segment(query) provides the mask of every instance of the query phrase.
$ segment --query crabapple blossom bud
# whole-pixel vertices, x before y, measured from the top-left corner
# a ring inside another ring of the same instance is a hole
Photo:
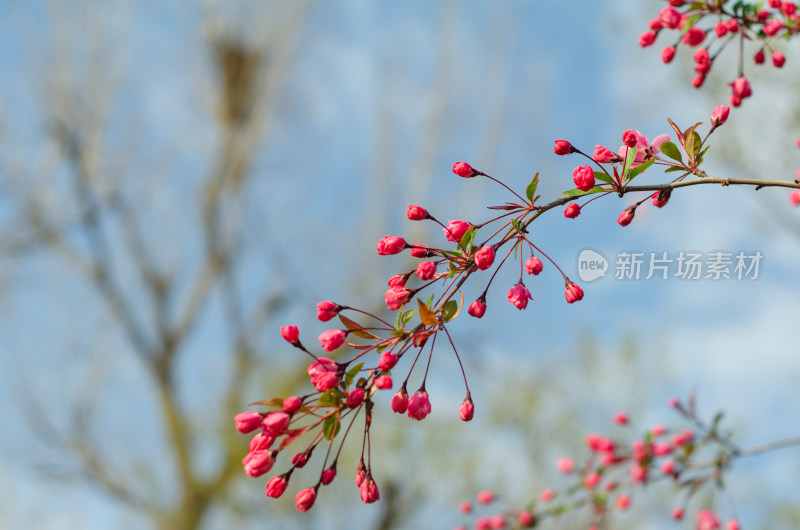
[[[379,370],[386,372],[390,370],[395,366],[398,361],[398,357],[390,351],[385,351],[387,352],[383,352],[377,366]]]
[[[564,155],[570,154],[575,152],[575,148],[573,147],[571,143],[565,140],[556,140],[555,143],[554,150],[555,154],[563,156]]]
[[[251,452],[261,450],[268,450],[274,441],[275,437],[273,433],[261,431],[252,437],[249,443],[249,451]]]
[[[376,484],[372,478],[368,476],[367,480],[363,481],[360,487],[360,492],[361,498],[363,502],[368,504],[373,503],[380,499],[380,496],[378,488]]]
[[[308,367],[307,372],[310,378],[312,384],[319,392],[324,392],[337,386],[339,382],[337,374],[338,368],[335,362],[328,358],[321,357],[314,363]]]
[[[676,465],[674,460],[669,459],[665,461],[661,464],[661,472],[665,475],[672,475],[675,471]]]
[[[556,466],[557,470],[563,474],[567,474],[571,473],[574,469],[574,463],[572,459],[568,458],[562,458],[557,461]]]
[[[326,330],[318,338],[323,349],[328,352],[332,352],[341,346],[345,340],[345,333],[341,330]]]
[[[350,409],[355,408],[359,406],[364,401],[365,393],[363,389],[359,387],[357,387],[352,390],[349,393],[346,400],[346,404]]]
[[[479,173],[470,166],[470,165],[465,162],[455,162],[452,169],[455,174],[463,178],[470,178],[475,176]]]
[[[601,163],[606,163],[618,161],[618,155],[617,155],[607,148],[599,145],[595,145],[595,149],[592,157],[596,162]]]
[[[705,75],[701,74],[700,74],[693,78],[691,83],[693,87],[697,88],[701,87],[704,82],[705,78]]]
[[[302,406],[302,402],[297,396],[291,396],[284,399],[283,402],[282,407],[284,411],[289,414],[293,414],[299,410]]]
[[[584,293],[581,287],[568,280],[567,279],[565,287],[565,293],[566,301],[570,304],[583,299]]]
[[[625,494],[621,494],[623,495],[618,496],[616,500],[616,506],[621,510],[626,510],[630,507],[631,500],[629,496]]]
[[[768,0],[767,4],[772,8],[780,8],[781,6],[781,0]]]
[[[718,519],[716,515],[710,510],[704,509],[697,513],[696,518],[696,530],[715,530],[720,528],[720,524]]]
[[[417,266],[416,272],[417,276],[422,280],[430,280],[434,275],[436,271],[436,266],[434,262],[428,261],[424,261]]]
[[[682,39],[682,42],[687,45],[693,47],[698,45],[705,39],[706,33],[702,30],[696,26],[692,26],[687,30]]]
[[[234,416],[235,424],[237,430],[242,433],[245,434],[252,432],[260,427],[262,419],[262,414],[255,411],[245,411]]]
[[[403,238],[398,236],[391,236],[387,235],[379,241],[376,248],[379,255],[392,255],[400,253],[406,248],[407,244]]]
[[[760,49],[754,54],[753,59],[755,64],[763,64],[765,61],[765,55],[763,49]]]
[[[796,10],[796,6],[793,2],[785,1],[781,3],[780,8],[784,15],[789,16],[793,15]]]
[[[582,191],[590,191],[595,185],[594,173],[590,166],[587,163],[586,165],[578,167],[573,170],[573,180],[576,186],[576,188]]]
[[[575,203],[571,203],[564,209],[564,216],[568,218],[575,218],[580,215],[580,206]]]
[[[492,524],[490,518],[484,516],[482,517],[478,517],[475,522],[475,530],[491,530]]]
[[[431,406],[427,392],[423,390],[419,390],[413,394],[409,400],[408,405],[408,416],[413,419],[420,421],[424,419],[431,411]]]
[[[462,501],[459,506],[460,511],[465,514],[468,514],[472,512],[472,504],[468,501]]]
[[[773,64],[776,68],[780,68],[784,65],[785,61],[785,57],[783,53],[779,51],[774,51],[772,55],[772,60]]]
[[[298,468],[303,468],[307,463],[310,457],[310,453],[306,451],[302,451],[295,454],[291,461],[292,465]]]
[[[540,495],[540,499],[544,502],[548,502],[552,500],[554,497],[554,493],[551,489],[547,489],[542,491]]]
[[[501,529],[506,528],[505,517],[499,514],[491,517],[489,521],[491,529]]]
[[[415,205],[409,205],[406,212],[408,220],[414,220],[414,221],[427,219],[429,216],[428,212],[423,208],[419,206]]]
[[[677,408],[679,405],[679,401],[677,398],[673,397],[670,397],[668,401],[668,405],[673,408]]]
[[[667,189],[656,192],[652,195],[653,200],[652,202],[655,207],[661,208],[665,206],[668,202],[671,196],[672,191],[671,189]]]
[[[672,7],[669,6],[662,9],[658,16],[659,21],[663,24],[663,26],[670,29],[674,29],[679,27],[681,20],[681,14],[676,10]]]
[[[332,466],[332,467],[324,470],[321,476],[321,481],[323,485],[327,485],[331,483],[334,479],[336,475],[336,468]]]
[[[739,22],[735,19],[729,19],[727,22],[727,26],[728,32],[733,33],[737,33],[739,30]]]
[[[462,421],[469,421],[473,418],[474,412],[474,406],[473,402],[470,397],[466,397],[462,403],[459,410],[459,416]]]
[[[476,498],[477,502],[481,504],[489,504],[496,498],[493,492],[489,490],[482,490],[477,493]]]
[[[671,517],[675,520],[680,520],[684,517],[684,512],[683,508],[677,507],[671,511]]]
[[[387,390],[392,388],[393,384],[392,378],[387,375],[382,375],[375,378],[374,383],[375,387],[382,390]]]
[[[248,476],[253,477],[257,477],[262,475],[270,470],[274,463],[274,458],[271,451],[265,450],[257,450],[247,454],[242,461],[244,469]]]
[[[466,232],[473,226],[468,222],[457,220],[449,220],[447,227],[443,231],[448,241],[459,243]]]
[[[715,26],[714,30],[719,39],[725,36],[728,32],[728,26],[726,22],[724,21],[719,21]]]
[[[619,216],[617,220],[620,225],[624,227],[629,225],[634,218],[636,206],[631,206],[622,211]]]
[[[800,189],[795,189],[790,193],[789,198],[792,205],[796,206],[800,205]]]
[[[538,257],[532,256],[525,262],[525,269],[528,274],[537,275],[543,270],[543,266],[541,261]]]
[[[485,300],[479,298],[471,303],[468,309],[468,314],[476,318],[481,318],[485,313],[486,309],[486,305]]]
[[[584,486],[591,489],[596,487],[600,480],[600,476],[597,472],[588,474],[584,480]]]
[[[411,294],[408,290],[401,286],[395,286],[386,291],[385,296],[385,301],[389,310],[397,310],[410,300]]]
[[[657,425],[652,426],[650,430],[650,434],[654,437],[664,435],[667,431],[666,427],[664,425],[660,424],[655,424]]]
[[[628,147],[633,147],[637,145],[638,137],[637,139],[636,131],[632,130],[628,130],[623,133],[622,139],[624,144]]]
[[[321,321],[325,322],[330,320],[338,314],[340,307],[332,302],[327,300],[317,303],[317,318]]]
[[[288,326],[284,326],[280,328],[280,332],[283,339],[292,344],[299,344],[299,332],[297,326],[290,325]]]
[[[648,28],[654,31],[656,31],[664,27],[662,23],[659,19],[655,18],[657,19],[651,19],[648,23]]]
[[[315,489],[311,488],[307,488],[299,492],[296,496],[295,503],[296,509],[301,512],[305,512],[309,510],[313,505],[315,501],[316,497],[316,493]]]
[[[391,401],[391,408],[394,413],[404,414],[408,410],[409,399],[405,387],[403,387],[394,395]]]
[[[495,251],[491,245],[488,245],[475,252],[474,259],[475,264],[479,270],[485,270],[489,268],[493,264],[495,257]]]
[[[740,525],[737,519],[732,519],[727,522],[726,526],[726,530],[740,530]]]
[[[675,58],[676,50],[674,46],[669,45],[663,48],[661,52],[661,58],[664,63],[670,63]]]
[[[618,424],[619,425],[627,425],[627,424],[629,420],[628,415],[624,412],[618,412],[614,414],[613,419],[614,423]]]
[[[392,276],[387,282],[388,287],[396,287],[394,286],[404,287],[408,278],[405,275],[400,274]]]
[[[522,511],[517,515],[517,520],[522,527],[530,527],[535,523],[535,518],[533,514],[529,511]]]
[[[652,451],[655,456],[664,456],[671,453],[672,449],[670,445],[666,443],[652,443]]]
[[[630,473],[631,478],[634,484],[643,484],[647,479],[648,473],[648,469],[636,463],[631,466]]]
[[[723,124],[727,121],[729,115],[730,107],[718,104],[712,113],[711,118],[712,127],[715,128]]]
[[[782,29],[784,25],[782,21],[776,18],[773,18],[764,24],[763,27],[764,32],[769,36],[774,36]]]
[[[517,309],[521,310],[527,308],[528,300],[533,298],[532,297],[528,289],[520,282],[511,287],[508,293],[507,298],[508,302],[512,303]]]
[[[273,498],[279,498],[285,491],[288,484],[288,481],[285,475],[281,475],[272,478],[268,481],[265,487],[266,496]]]
[[[283,432],[287,430],[290,424],[291,420],[290,416],[286,412],[280,411],[272,412],[265,415],[262,421],[263,428],[269,431],[279,432]]]
[[[639,44],[642,48],[647,47],[651,45],[655,42],[657,35],[655,31],[650,30],[640,35],[639,40]]]
[[[770,12],[766,10],[762,9],[757,14],[757,19],[761,22],[763,22],[767,20],[770,16]]]

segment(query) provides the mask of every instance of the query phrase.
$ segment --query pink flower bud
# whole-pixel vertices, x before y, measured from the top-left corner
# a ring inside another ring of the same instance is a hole
[[[408,290],[401,286],[395,286],[386,291],[385,296],[385,301],[389,310],[399,310],[403,305],[409,301],[411,294]]]
[[[463,178],[470,178],[476,176],[477,172],[468,164],[465,162],[456,162],[453,166],[453,172],[457,175]]]
[[[669,459],[665,461],[661,464],[661,472],[665,475],[672,475],[675,471],[676,465],[674,460]]]
[[[271,451],[263,450],[258,450],[247,454],[242,461],[244,469],[248,476],[253,477],[258,477],[268,472],[272,467],[274,463],[274,458]]]
[[[403,387],[394,395],[391,401],[391,408],[395,414],[396,413],[404,414],[408,410],[409,399],[405,387]]]
[[[629,495],[623,494],[616,498],[616,504],[619,509],[623,511],[628,509],[630,505],[631,501]]]
[[[261,413],[254,411],[246,411],[238,414],[234,417],[236,429],[240,432],[244,434],[252,432],[260,427],[262,419]]]
[[[725,36],[728,32],[728,26],[726,22],[724,21],[719,21],[715,26],[714,30],[719,39]]]
[[[671,517],[675,520],[681,520],[684,515],[684,511],[681,507],[677,507],[673,509],[671,513]]]
[[[661,54],[661,58],[664,63],[670,63],[675,58],[676,50],[674,46],[667,46],[662,49]]]
[[[398,361],[398,357],[394,355],[391,351],[385,351],[381,356],[377,366],[379,370],[386,372],[390,370],[395,366]]]
[[[578,167],[573,170],[573,180],[576,186],[576,188],[582,191],[590,191],[595,185],[594,173],[590,166],[588,164]]]
[[[774,36],[782,29],[784,25],[782,21],[776,18],[771,19],[763,25],[763,29],[765,33],[769,36]]]
[[[535,518],[533,514],[529,511],[522,511],[517,515],[517,520],[522,527],[532,527],[535,522]]]
[[[747,78],[743,76],[743,77],[738,78],[731,84],[732,88],[732,101],[734,106],[738,106],[744,98],[751,96],[752,92]]]
[[[319,392],[324,392],[337,386],[339,382],[337,374],[338,368],[335,362],[327,358],[318,358],[317,362],[313,363],[307,370],[309,376],[312,384]]]
[[[368,504],[373,503],[380,499],[379,491],[377,485],[371,477],[368,477],[367,480],[363,481],[360,487],[360,492],[361,498],[363,502]]]
[[[702,30],[696,26],[692,26],[687,30],[682,39],[682,42],[687,45],[693,47],[698,45],[706,38],[706,33]]]
[[[363,389],[359,387],[357,387],[352,390],[349,393],[346,400],[346,405],[352,409],[357,407],[363,403],[365,397],[365,393]]]
[[[392,276],[387,282],[388,287],[396,287],[394,286],[404,287],[408,278],[405,275],[400,274]]]
[[[554,153],[561,156],[570,154],[575,152],[575,148],[571,144],[571,143],[565,140],[556,140],[554,148]]]
[[[331,467],[324,470],[321,476],[321,481],[323,485],[329,485],[334,479],[336,475],[336,467]]]
[[[704,509],[697,513],[696,518],[696,530],[715,530],[720,528],[719,520],[715,514],[711,510]]]
[[[436,272],[436,266],[434,262],[428,261],[424,261],[419,264],[416,270],[416,274],[420,279],[425,281],[429,280],[433,277]]]
[[[726,526],[726,530],[740,530],[740,525],[737,519],[732,519],[727,522]]]
[[[413,205],[409,205],[406,213],[409,220],[417,221],[427,219],[429,216],[427,211],[423,208],[419,206]]]
[[[780,68],[784,65],[785,61],[785,57],[783,53],[779,51],[774,51],[772,55],[772,60],[773,64],[776,68]]]
[[[413,394],[409,400],[408,405],[408,416],[415,420],[422,421],[431,411],[431,406],[427,392],[423,390],[419,390]]]
[[[273,498],[279,498],[285,491],[288,485],[288,481],[284,475],[280,475],[272,478],[268,481],[265,487],[266,496]]]
[[[316,493],[315,489],[311,488],[307,488],[299,492],[296,496],[295,505],[298,511],[305,512],[309,510],[313,505],[315,501],[316,497]]]
[[[584,480],[584,486],[591,489],[596,487],[600,480],[600,475],[597,473],[589,473]]]
[[[275,441],[275,437],[273,433],[261,431],[252,437],[249,443],[249,451],[252,452],[262,450],[269,450],[271,446]]]
[[[286,412],[280,411],[272,412],[265,415],[262,421],[263,428],[269,431],[279,432],[285,432],[289,427],[291,420],[290,416]]]
[[[557,461],[556,466],[557,470],[563,474],[567,474],[571,473],[574,469],[574,463],[572,459],[568,458],[562,458]]]
[[[382,390],[387,390],[392,388],[393,384],[392,378],[387,375],[382,375],[375,378],[374,383],[375,387]]]
[[[637,463],[633,463],[630,470],[630,475],[632,480],[634,484],[642,484],[647,481],[648,472],[647,468]]]
[[[755,64],[763,64],[765,61],[765,55],[763,49],[759,49],[755,54],[753,58]]]
[[[318,338],[323,349],[328,352],[332,352],[341,346],[345,340],[345,333],[341,330],[326,330]]]
[[[737,33],[739,30],[739,24],[737,20],[735,19],[729,19],[727,22],[727,26],[728,32],[733,33]]]
[[[468,309],[468,314],[476,318],[481,318],[485,314],[486,308],[486,304],[484,300],[479,298],[471,303]]]
[[[290,325],[288,326],[284,326],[280,328],[280,332],[283,339],[292,344],[299,344],[299,334],[298,327]]]
[[[428,253],[428,248],[423,245],[415,244],[411,245],[411,249],[410,253],[412,257],[418,258],[422,258],[427,257]]]
[[[540,498],[543,502],[547,502],[551,501],[554,497],[554,492],[550,489],[546,489],[541,492],[540,497]]]
[[[622,139],[624,144],[628,147],[632,147],[636,146],[638,142],[637,133],[639,131],[628,130],[623,133]]]
[[[795,189],[790,193],[789,198],[790,201],[792,205],[796,206],[800,205],[800,189]]]
[[[291,396],[284,399],[283,402],[282,407],[284,411],[289,414],[293,414],[299,410],[302,406],[302,402],[297,396]]]
[[[492,246],[488,245],[483,247],[476,252],[474,256],[474,261],[477,268],[481,270],[485,270],[489,268],[493,264],[495,257],[495,252]]]
[[[403,251],[407,245],[406,241],[402,237],[396,236],[392,236],[386,235],[377,244],[377,253],[380,255],[392,255],[397,254]]]
[[[595,149],[593,153],[593,158],[596,162],[601,163],[606,163],[618,161],[619,157],[614,153],[607,148],[599,145],[595,145]]]
[[[466,501],[462,501],[459,506],[460,511],[465,514],[468,514],[472,512],[472,505],[470,502]]]
[[[618,412],[614,414],[613,419],[614,423],[618,424],[619,425],[627,425],[629,421],[628,415],[624,412]]]
[[[525,262],[525,269],[528,274],[537,275],[542,272],[543,266],[541,261],[538,257],[532,256]]]
[[[459,410],[459,416],[462,421],[469,421],[473,419],[474,411],[474,406],[473,402],[470,397],[466,397],[462,403]]]
[[[635,215],[636,206],[631,206],[622,211],[619,216],[617,220],[620,225],[624,227],[629,225],[633,219]]]
[[[658,16],[659,21],[667,28],[672,29],[678,28],[681,22],[681,14],[676,10],[672,7],[669,6],[662,9]]]
[[[770,12],[766,10],[762,9],[757,13],[757,17],[760,22],[762,22],[766,21],[769,17],[770,16]]]
[[[584,294],[582,288],[568,280],[567,279],[565,287],[565,294],[566,300],[569,304],[582,300]]]
[[[443,231],[448,241],[459,243],[466,232],[473,226],[468,222],[457,220],[450,220],[447,226]]]
[[[533,298],[532,297],[528,289],[520,282],[511,287],[508,293],[507,298],[508,302],[512,303],[517,309],[522,310],[526,308],[528,304],[528,300]]]
[[[476,499],[479,504],[489,504],[496,498],[493,492],[489,490],[481,490],[476,494]]]
[[[642,48],[647,47],[651,45],[655,42],[657,35],[655,31],[650,30],[640,35],[639,40],[639,44]]]
[[[657,425],[652,426],[650,430],[650,434],[654,437],[660,436],[665,434],[667,431],[667,429],[664,425],[660,424],[655,424]]]
[[[677,398],[673,397],[670,397],[668,401],[668,405],[673,408],[677,408],[679,405],[679,401]]]
[[[291,461],[292,465],[298,468],[303,468],[307,463],[311,454],[307,451],[302,451],[295,454]]]
[[[651,19],[648,23],[648,28],[654,31],[656,31],[663,28],[664,27],[662,23],[659,19],[655,18],[657,19]]]
[[[705,76],[706,75],[700,74],[693,78],[691,83],[693,87],[698,88],[700,88],[704,82],[705,78]]]
[[[652,202],[655,207],[661,208],[665,206],[668,202],[671,196],[672,189],[666,189],[668,190],[663,190],[656,192],[652,195],[653,200]]]
[[[787,16],[790,16],[794,14],[796,10],[796,6],[793,2],[787,1],[782,2],[780,7],[783,14]]]
[[[568,218],[575,218],[580,215],[580,206],[575,203],[571,203],[564,209],[564,216]]]
[[[337,305],[330,301],[326,301],[318,302],[317,307],[317,318],[321,321],[325,322],[330,320],[335,317],[338,313],[340,309]]]
[[[705,48],[700,48],[695,51],[693,58],[695,62],[701,64],[710,62],[710,56],[708,50]],[[703,73],[707,72],[709,70],[705,70]]]
[[[768,6],[772,8],[776,8],[776,9],[781,7],[781,0],[768,0],[767,2]]]
[[[712,127],[716,128],[717,127],[723,124],[727,121],[730,111],[730,107],[718,104],[712,113],[711,117]]]

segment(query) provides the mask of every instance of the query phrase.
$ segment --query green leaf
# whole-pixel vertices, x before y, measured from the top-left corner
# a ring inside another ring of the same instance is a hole
[[[665,142],[661,144],[660,149],[662,153],[670,158],[679,162],[682,162],[682,157],[677,147],[674,143],[670,142]]]
[[[321,394],[317,403],[321,406],[334,406],[338,405],[338,395],[335,389],[331,389]]]
[[[417,310],[409,310],[405,312],[404,312],[402,316],[402,321],[403,327],[406,325],[417,312]]]
[[[628,149],[624,162],[623,169],[623,174],[627,173],[633,162],[635,160],[638,149],[635,145],[634,147]]]
[[[454,300],[450,300],[444,304],[442,311],[442,316],[444,321],[450,321],[456,314],[458,310],[458,303]]]
[[[597,193],[600,192],[605,192],[609,191],[609,190],[600,186],[596,186],[588,191],[583,191],[576,189],[566,191],[562,193],[562,195],[571,196],[579,196]]]
[[[431,309],[432,307],[434,296],[434,295],[432,292],[428,297],[425,302],[425,304],[427,307],[427,308]]]
[[[690,158],[694,158],[699,151],[702,145],[702,140],[700,136],[697,132],[693,130],[687,135],[686,146],[686,150],[687,154]]]
[[[608,174],[604,172],[594,171],[594,178],[603,182],[611,184],[612,183],[612,179],[611,178]]]
[[[655,161],[655,158],[651,158],[650,160],[636,167],[631,169],[628,176],[628,182],[632,181],[634,178],[643,172],[651,166],[652,166]]]
[[[346,372],[345,379],[345,386],[349,386],[353,380],[360,371],[364,363],[359,363]]]
[[[538,185],[539,179],[539,172],[537,172],[530,183],[526,189],[526,195],[528,199],[532,202]]]
[[[362,326],[339,313],[338,316],[344,325],[350,330],[352,334],[365,339],[376,340],[381,338],[369,332],[364,330]]]
[[[460,242],[461,249],[470,249],[474,241],[477,231],[475,227],[471,226],[463,236]]]
[[[340,429],[341,424],[337,415],[333,415],[325,419],[323,423],[323,432],[326,439],[331,440],[337,435]]]
[[[664,170],[665,173],[680,171],[685,171],[685,168],[677,166],[672,166]]]

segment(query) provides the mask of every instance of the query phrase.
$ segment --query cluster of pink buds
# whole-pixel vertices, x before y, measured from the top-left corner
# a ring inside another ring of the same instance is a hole
[[[668,516],[677,521],[684,519],[691,498],[705,488],[717,488],[733,460],[743,453],[730,440],[730,433],[721,431],[719,425],[722,414],[717,414],[710,424],[703,421],[697,416],[693,397],[686,406],[673,397],[668,403],[694,428],[671,429],[659,424],[646,429],[644,435],[626,443],[620,442],[618,437],[589,434],[585,437],[586,454],[579,463],[568,457],[558,459],[555,465],[558,472],[571,479],[571,484],[561,488],[549,488],[542,491],[538,499],[522,510],[510,506],[502,509],[495,508],[492,515],[477,515],[481,505],[492,505],[496,500],[495,495],[485,490],[477,493],[477,505],[467,501],[460,503],[460,512],[475,518],[474,528],[534,527],[541,521],[584,507],[592,508],[592,521],[589,530],[596,530],[615,512],[624,512],[632,507],[637,490],[657,481],[671,481],[682,494],[680,503]],[[720,529],[720,517],[710,509],[701,509],[695,515],[695,528],[699,530]],[[614,415],[613,420],[620,432],[630,431],[633,426],[627,414],[621,412]],[[739,529],[739,521],[733,516],[726,523],[726,530]]]
[[[773,48],[772,43],[781,38],[789,38],[800,32],[800,17],[795,2],[775,0],[769,0],[765,9],[761,7],[763,2],[751,3],[727,0],[668,0],[669,5],[663,8],[655,19],[650,20],[647,31],[640,36],[639,43],[642,47],[652,46],[661,33],[676,30],[675,39],[661,50],[661,58],[664,63],[670,63],[675,56],[677,48],[681,45],[696,49],[694,55],[696,77],[692,81],[692,85],[698,88],[703,84],[715,60],[726,46],[737,40],[740,52],[739,73],[731,84],[732,90],[731,105],[737,106],[752,93],[749,83],[743,72],[743,44],[747,41],[759,42],[759,47],[753,57],[755,64],[765,63],[765,51],[770,53],[773,65],[780,69],[786,60],[782,52]]]

